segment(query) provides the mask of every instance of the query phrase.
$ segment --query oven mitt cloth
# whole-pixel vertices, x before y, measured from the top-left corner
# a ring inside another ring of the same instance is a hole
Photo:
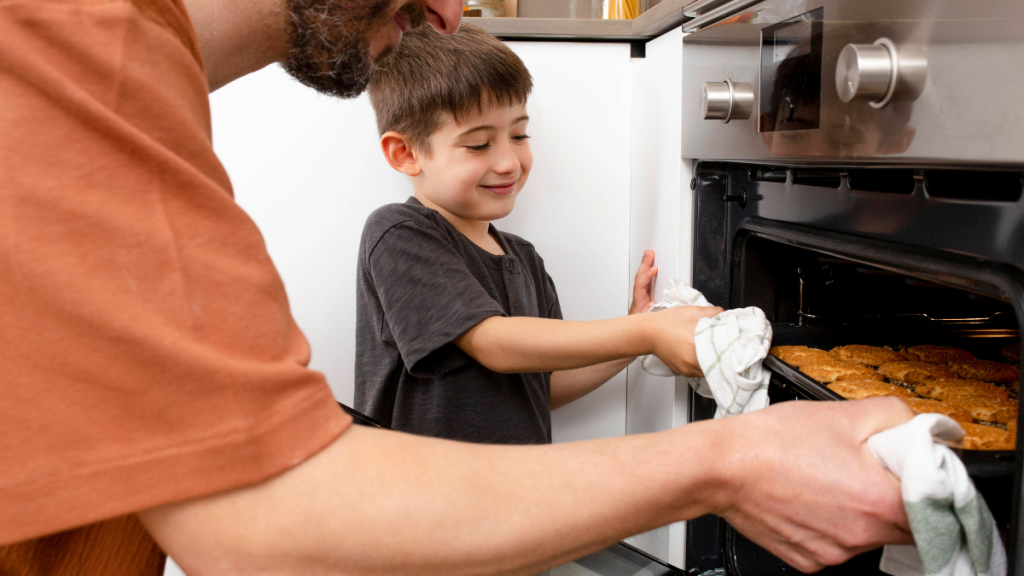
[[[758,410],[768,405],[768,387],[770,372],[761,365],[771,346],[772,329],[763,312],[755,307],[726,311],[714,317],[701,319],[696,326],[694,341],[698,361],[705,375],[705,379],[690,379],[690,384],[699,395],[715,399],[717,405],[716,418]],[[673,278],[668,289],[664,290],[665,300],[651,307],[651,313],[678,306],[711,306],[701,293]],[[660,376],[674,376],[672,370],[653,354],[642,358],[642,366],[647,373]]]
[[[984,499],[976,490],[962,462],[951,449],[936,441],[960,441],[965,434],[960,426],[950,418],[937,414],[923,414],[902,425],[874,435],[868,439],[867,446],[884,467],[900,479],[902,496],[916,546],[885,545],[880,566],[880,571],[897,576],[923,575],[962,576],[1005,576],[1007,569],[1006,554],[993,518]]]

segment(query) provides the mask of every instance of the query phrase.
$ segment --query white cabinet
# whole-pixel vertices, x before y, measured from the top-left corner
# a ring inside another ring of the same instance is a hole
[[[659,272],[653,294],[656,301],[662,299],[662,292],[673,276],[689,283],[691,270],[692,198],[689,187],[691,163],[681,161],[680,123],[682,78],[682,32],[677,28],[646,44],[646,58],[634,60],[632,64],[632,151],[630,221],[630,268],[635,271],[645,249],[654,249]],[[685,424],[687,416],[688,385],[683,379],[652,376],[643,372],[638,361],[628,368],[626,427],[628,434],[660,431]],[[628,543],[678,566],[683,566],[684,527],[681,523],[630,538]]]

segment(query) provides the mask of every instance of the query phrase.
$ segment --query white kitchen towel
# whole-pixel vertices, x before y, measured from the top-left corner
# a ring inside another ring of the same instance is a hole
[[[663,291],[665,299],[650,306],[649,312],[655,312],[679,306],[712,306],[700,292],[688,286],[676,278],[671,278],[669,282],[671,286]],[[645,371],[653,375],[669,377],[677,375],[655,355],[651,354],[643,357],[642,366]],[[701,395],[709,398],[713,397],[709,388],[704,383],[693,384],[701,379],[691,379],[691,384]]]
[[[715,418],[753,411],[767,406],[770,372],[761,366],[771,344],[772,332],[770,324],[761,310],[755,307],[743,309],[728,310],[712,318],[703,318],[697,323],[694,340],[698,361],[705,375],[705,379],[690,379],[690,385],[702,396],[714,398],[717,405]],[[664,291],[666,299],[651,307],[651,313],[678,306],[711,306],[701,293],[675,279],[670,279],[670,287]],[[642,367],[649,373],[661,376],[675,375],[671,369],[653,354],[642,358]]]
[[[1006,554],[993,518],[982,496],[978,494],[962,462],[950,448],[936,441],[958,441],[965,435],[960,426],[950,418],[939,414],[921,414],[901,426],[875,434],[868,439],[867,446],[885,468],[901,479],[901,490],[905,508],[917,546],[885,546],[879,570],[895,576],[927,575],[958,576],[1005,576],[1007,569]]]

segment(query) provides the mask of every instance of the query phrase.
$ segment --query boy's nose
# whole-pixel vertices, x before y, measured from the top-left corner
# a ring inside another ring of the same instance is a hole
[[[507,142],[499,147],[499,157],[494,167],[495,172],[501,174],[510,174],[518,171],[520,167],[520,163],[510,144]]]

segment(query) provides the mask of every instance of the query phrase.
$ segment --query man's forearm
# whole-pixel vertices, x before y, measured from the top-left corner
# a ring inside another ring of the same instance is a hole
[[[491,317],[478,324],[455,340],[455,344],[472,357],[491,370],[504,373],[541,372],[573,369],[648,353],[651,349],[647,318],[642,314],[612,319],[584,322],[578,322],[527,317]]]
[[[721,498],[722,483],[714,477],[715,423],[706,423],[662,433],[563,445],[508,447],[463,444],[356,427],[308,462],[259,485],[189,502],[166,506],[139,514],[144,523],[168,553],[190,574],[346,574],[431,575],[532,574],[609,545],[623,537],[709,512]]]
[[[572,402],[588,394],[605,383],[628,366],[635,358],[630,357],[581,368],[553,372],[551,376],[549,407],[553,410]]]

